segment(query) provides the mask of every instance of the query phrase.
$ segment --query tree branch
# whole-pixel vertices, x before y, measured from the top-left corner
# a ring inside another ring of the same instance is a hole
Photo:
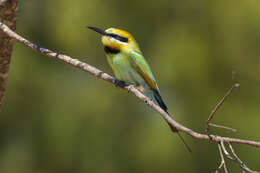
[[[225,160],[223,154],[222,150],[221,145],[222,144],[218,143],[218,147],[221,159],[221,162],[218,168],[215,172],[216,173],[218,173],[221,168],[223,167],[224,168],[224,172],[227,173],[228,173],[226,166]]]
[[[239,84],[237,83],[233,84],[232,86],[227,92],[217,105],[215,107],[212,111],[206,122],[206,126],[205,131],[208,136],[209,134],[210,126],[219,127],[217,128],[222,128],[234,131],[236,131],[236,130],[229,127],[227,127],[223,126],[210,123],[210,122],[213,118],[218,109],[221,107],[224,102],[232,92],[234,89],[239,87]]]
[[[234,151],[233,147],[232,147],[231,143],[228,142],[228,144],[232,154],[233,154],[233,158],[226,149],[224,143],[224,141],[221,141],[220,143],[222,151],[223,151],[227,158],[234,162],[235,163],[244,171],[251,173],[260,173],[256,171],[254,171],[252,170],[247,167],[239,158]]]
[[[210,135],[210,138],[208,135],[199,133],[192,130],[180,124],[174,120],[165,112],[159,106],[154,103],[135,88],[135,87],[123,85],[124,86],[119,86],[123,89],[132,93],[133,94],[138,98],[144,102],[150,107],[161,115],[167,123],[178,130],[178,131],[183,132],[197,139],[206,140],[211,140],[217,142],[233,143],[244,144],[257,147],[260,147],[260,142],[233,138],[225,137],[214,135]],[[6,34],[30,48],[45,55],[64,62],[82,70],[87,72],[96,77],[102,79],[115,85],[117,84],[117,80],[111,76],[92,66],[86,63],[84,63],[76,59],[74,59],[66,55],[60,54],[34,44],[22,37],[17,34],[8,28],[7,26],[0,22],[0,29],[4,31]]]
[[[0,34],[0,107],[1,105],[4,94],[7,81],[9,68],[10,61],[12,50],[13,44],[13,40],[10,36],[9,38],[1,29]],[[0,0],[0,21],[5,24],[13,30],[15,30],[16,26],[16,16],[18,0]]]
[[[230,131],[234,132],[238,131],[236,129],[225,126],[221,125],[218,125],[213,123],[209,123],[209,126],[219,128],[225,129]]]

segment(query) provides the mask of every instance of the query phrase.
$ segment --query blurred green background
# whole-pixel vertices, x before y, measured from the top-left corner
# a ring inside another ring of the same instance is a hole
[[[212,129],[211,133],[233,137],[260,140],[260,105],[260,82],[259,78],[260,68],[260,1],[256,0],[225,0],[211,1],[199,0],[195,1],[189,0],[182,1],[172,0],[157,1],[153,0],[133,0],[129,1],[113,0],[80,0],[76,1],[64,0],[22,0],[19,5],[17,32],[31,41],[42,46],[84,61],[112,75],[105,58],[99,35],[85,28],[89,25],[104,28],[115,27],[127,30],[134,35],[151,67],[158,82],[164,99],[175,119],[186,126],[199,132],[204,132],[205,121],[213,108],[234,82],[239,82],[242,86],[235,90],[217,113],[213,122],[238,129],[237,134],[221,129]],[[193,151],[192,156],[188,153],[178,137],[170,131],[167,125],[160,116],[132,95],[86,73],[63,63],[37,53],[19,43],[15,43],[11,63],[7,88],[1,111],[0,122],[0,173],[43,173],[72,172],[76,173],[91,172],[105,173],[162,172],[187,172],[191,173],[214,172],[220,162],[217,144],[206,141],[202,141],[183,135]],[[259,171],[260,149],[242,145],[234,145],[237,152],[249,167]],[[227,161],[229,172],[242,172],[235,164]]]

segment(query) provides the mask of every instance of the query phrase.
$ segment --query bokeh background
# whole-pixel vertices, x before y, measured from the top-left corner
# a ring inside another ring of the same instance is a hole
[[[157,1],[153,0],[133,0],[129,1],[115,0],[79,0],[75,1],[65,0],[22,0],[19,5],[17,32],[34,43],[58,52],[66,54],[86,62],[108,73],[113,74],[105,58],[99,35],[85,27],[89,25],[102,28],[115,27],[127,30],[135,36],[158,81],[163,97],[175,119],[186,126],[199,132],[204,132],[205,121],[212,109],[233,83],[239,82],[242,86],[235,90],[217,113],[213,122],[238,129],[235,134],[222,129],[212,129],[211,133],[233,137],[260,140],[260,90],[260,0],[225,0],[209,1],[199,0],[195,1],[189,0],[182,1],[172,0]],[[71,172],[75,173],[92,172],[104,173],[163,172],[187,172],[191,173],[214,172],[220,162],[217,144],[206,141],[200,141],[183,134],[193,151],[191,156],[176,135],[171,133],[167,125],[159,115],[130,94],[88,74],[63,63],[37,53],[19,43],[15,43],[11,63],[7,88],[0,116],[0,173],[46,173]],[[234,145],[237,152],[250,168],[259,170],[260,149],[242,145]],[[236,165],[227,160],[229,172],[241,172]]]

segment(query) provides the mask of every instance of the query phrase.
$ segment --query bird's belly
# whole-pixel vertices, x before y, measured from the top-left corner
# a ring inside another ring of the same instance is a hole
[[[112,68],[114,72],[117,79],[126,82],[128,84],[134,84],[141,85],[145,83],[145,81],[143,79],[137,72],[130,64],[128,61],[120,60],[122,61],[113,61],[113,66]]]

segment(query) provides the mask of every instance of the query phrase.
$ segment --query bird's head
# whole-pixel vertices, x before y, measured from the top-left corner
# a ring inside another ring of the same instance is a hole
[[[125,52],[133,50],[139,52],[140,52],[139,46],[131,34],[126,31],[120,29],[112,28],[111,28],[104,30],[94,27],[90,27],[90,25],[88,28],[93,30],[97,32],[102,35],[102,36],[101,40],[107,54],[108,53],[114,53]]]

